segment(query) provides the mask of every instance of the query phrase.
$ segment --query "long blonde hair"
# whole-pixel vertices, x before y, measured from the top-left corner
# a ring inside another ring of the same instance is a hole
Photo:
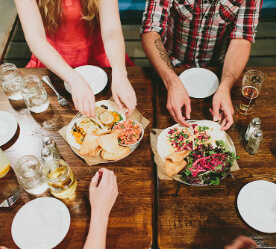
[[[57,30],[59,26],[62,22],[63,15],[62,10],[62,1],[64,0],[37,0],[39,9],[40,11],[45,29],[51,33],[49,34],[54,34]],[[87,20],[91,31],[93,30],[94,26],[98,24],[99,22],[99,0],[79,0],[81,1],[82,9],[82,19]]]

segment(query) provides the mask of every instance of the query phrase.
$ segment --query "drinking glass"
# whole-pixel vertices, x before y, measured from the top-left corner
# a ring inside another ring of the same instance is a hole
[[[38,195],[36,194],[41,194],[47,190],[49,188],[47,184],[43,175],[42,165],[36,157],[29,155],[20,158],[17,162],[15,166],[15,171],[23,187],[28,193]]]
[[[14,100],[20,100],[23,98],[21,93],[22,85],[22,77],[18,69],[14,64],[10,63],[5,63],[0,66],[0,78],[2,89],[9,99]]]
[[[71,169],[65,161],[61,159],[54,159],[46,164],[43,171],[45,177],[50,189],[51,194],[56,197],[62,199],[67,198],[73,195],[74,194],[77,187],[77,182],[73,173]]]
[[[46,91],[38,77],[34,75],[28,75],[23,78],[22,82],[22,93],[24,100],[25,103],[29,110],[35,113],[40,113],[44,111],[48,108],[49,104],[49,102]]]
[[[256,99],[259,95],[261,90],[262,85],[265,79],[265,78],[264,74],[259,70],[253,69],[246,72],[243,78],[242,87],[242,97],[241,102],[236,108],[239,113],[244,115],[248,115],[252,114]]]

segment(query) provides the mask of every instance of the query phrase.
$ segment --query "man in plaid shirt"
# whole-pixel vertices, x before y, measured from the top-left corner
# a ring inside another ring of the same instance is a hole
[[[262,0],[147,0],[146,6],[146,10],[143,15],[143,23],[141,28],[142,38],[142,44],[148,58],[155,69],[162,79],[168,91],[167,107],[175,121],[186,126],[190,125],[184,120],[190,118],[191,108],[190,99],[186,90],[179,78],[174,72],[173,67],[194,67],[217,66],[224,62],[221,82],[219,87],[213,98],[213,108],[209,110],[212,113],[214,121],[221,120],[222,130],[227,130],[232,125],[234,111],[230,94],[231,88],[239,77],[245,67],[250,55],[251,45],[254,39],[262,4]],[[182,107],[184,107],[184,117],[182,114]]]

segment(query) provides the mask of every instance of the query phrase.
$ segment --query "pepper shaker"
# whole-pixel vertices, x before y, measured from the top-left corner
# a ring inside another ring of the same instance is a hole
[[[245,134],[245,140],[248,141],[249,141],[249,139],[251,135],[254,131],[254,130],[259,129],[260,129],[261,125],[261,120],[258,118],[254,118],[249,124],[247,130]]]
[[[54,140],[50,137],[44,137],[43,140],[43,147],[46,148],[48,147],[52,152],[53,154],[53,158],[55,159],[59,159],[60,157],[60,153]]]
[[[251,135],[249,139],[248,143],[246,147],[246,150],[250,153],[248,154],[254,155],[258,152],[260,144],[263,138],[263,133],[260,129],[256,129]]]

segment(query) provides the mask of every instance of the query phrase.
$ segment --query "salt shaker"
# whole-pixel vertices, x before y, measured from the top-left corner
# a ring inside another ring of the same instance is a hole
[[[245,134],[245,140],[248,141],[249,141],[249,139],[251,135],[254,131],[254,130],[259,129],[260,129],[261,125],[261,120],[258,118],[254,118],[249,124],[247,130]]]
[[[253,155],[257,153],[259,149],[260,144],[263,138],[263,133],[260,129],[256,129],[251,135],[249,139],[248,143],[246,147],[246,149],[249,153],[249,154]]]
[[[60,153],[54,140],[50,137],[44,137],[43,140],[43,147],[46,148],[48,147],[52,152],[54,160],[55,159],[59,159],[60,157]]]
[[[49,147],[44,147],[41,152],[41,158],[44,165],[45,165],[49,162],[54,159],[53,152]]]

